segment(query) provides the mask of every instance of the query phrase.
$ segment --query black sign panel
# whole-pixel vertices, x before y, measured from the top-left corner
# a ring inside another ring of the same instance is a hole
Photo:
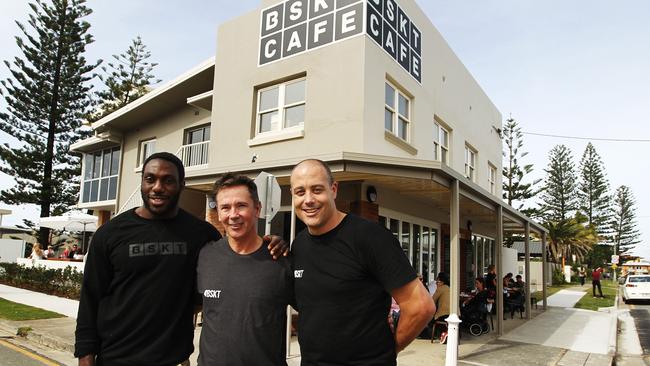
[[[422,66],[421,54],[422,52],[422,35],[419,29],[412,21],[403,9],[399,7],[396,0],[367,0],[366,17],[366,34],[378,44],[398,63],[419,82],[421,82]]]

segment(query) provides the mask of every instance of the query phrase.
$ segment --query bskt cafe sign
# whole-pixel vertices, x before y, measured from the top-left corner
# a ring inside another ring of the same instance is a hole
[[[395,0],[288,0],[262,10],[261,17],[259,59],[260,66],[363,34],[366,34],[419,82],[421,82],[421,32]]]

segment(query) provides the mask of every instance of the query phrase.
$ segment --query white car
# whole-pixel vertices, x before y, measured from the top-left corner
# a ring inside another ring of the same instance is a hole
[[[631,300],[650,300],[650,275],[628,275],[626,280],[623,286],[623,301],[626,303]]]

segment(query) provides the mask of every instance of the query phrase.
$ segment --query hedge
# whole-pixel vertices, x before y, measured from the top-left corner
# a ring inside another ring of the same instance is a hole
[[[13,263],[0,263],[0,283],[5,285],[22,288],[34,291],[67,298],[78,300],[80,296],[81,286],[84,274],[71,267],[67,267],[64,269],[48,269],[44,267],[27,267]]]

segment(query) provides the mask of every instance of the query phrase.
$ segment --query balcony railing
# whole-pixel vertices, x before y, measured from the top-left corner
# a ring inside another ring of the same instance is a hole
[[[204,165],[208,165],[209,145],[210,141],[205,141],[203,142],[195,143],[181,146],[177,154],[182,161],[185,167],[192,167]]]

